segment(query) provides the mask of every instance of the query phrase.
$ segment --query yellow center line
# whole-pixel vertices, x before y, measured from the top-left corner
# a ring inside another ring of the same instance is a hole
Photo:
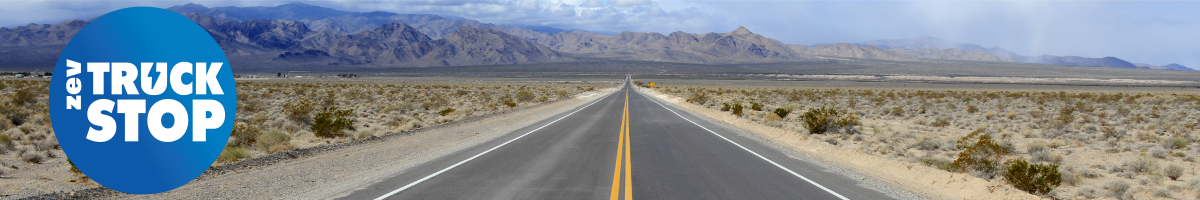
[[[630,131],[629,118],[628,89],[626,93],[625,104],[625,120],[626,124],[625,129],[625,137],[627,142],[625,142],[625,200],[632,200],[631,175],[631,155],[630,157],[631,152],[630,147],[632,141],[630,137],[631,133]]]
[[[618,147],[614,170],[613,182],[610,195],[610,200],[616,200],[620,198],[621,173],[622,159],[624,156],[625,176],[625,187],[624,192],[625,200],[632,200],[631,183],[630,146],[629,129],[628,119],[629,115],[628,106],[628,91],[627,89],[622,117]]]

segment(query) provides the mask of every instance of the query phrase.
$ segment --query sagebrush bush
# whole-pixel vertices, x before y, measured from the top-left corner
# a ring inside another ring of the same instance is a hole
[[[272,128],[265,131],[258,135],[257,139],[257,146],[264,150],[268,150],[268,152],[275,152],[279,150],[285,150],[289,148],[283,148],[275,147],[280,145],[287,146],[291,147],[290,143],[291,137],[284,131],[280,129],[276,128]]]
[[[1178,165],[1172,164],[1164,168],[1163,174],[1172,180],[1176,180],[1184,174],[1184,169]]]
[[[1128,190],[1130,188],[1130,184],[1128,182],[1121,180],[1111,180],[1105,184],[1104,188],[1112,192],[1112,197],[1119,199],[1123,199],[1124,195]]]
[[[1017,188],[1032,194],[1041,195],[1045,195],[1061,184],[1062,178],[1057,164],[1030,164],[1022,159],[1016,159],[1007,162],[1007,170],[1004,175],[1007,182]]]
[[[844,114],[836,109],[823,107],[818,109],[810,109],[801,115],[801,119],[804,123],[806,129],[808,129],[810,133],[819,134],[829,132],[834,132],[840,129],[848,128],[853,126],[860,125],[857,116],[853,114]]]
[[[339,110],[335,107],[329,107],[317,113],[314,122],[310,129],[316,136],[326,138],[346,136],[342,131],[345,130],[355,130],[353,124],[356,120],[348,118],[354,111],[351,109]]]
[[[1140,157],[1134,160],[1126,162],[1125,164],[1129,171],[1141,174],[1147,173],[1151,173],[1157,170],[1157,162],[1153,158],[1145,157]]]
[[[751,102],[751,109],[757,111],[762,111],[763,109],[763,105],[761,103],[755,102]]]
[[[517,103],[510,99],[505,99],[503,102],[503,104],[511,108],[517,106]]]

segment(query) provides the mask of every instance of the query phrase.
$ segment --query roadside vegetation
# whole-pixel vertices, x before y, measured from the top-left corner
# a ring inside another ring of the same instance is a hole
[[[967,174],[987,180],[999,181],[1032,194],[1058,199],[1153,199],[1157,198],[1190,199],[1200,198],[1200,178],[1196,174],[1200,152],[1200,96],[1193,94],[1181,94],[1061,92],[961,91],[805,89],[780,86],[678,86],[658,84],[654,90],[678,97],[687,102],[824,142],[837,147],[957,173]],[[734,109],[742,105],[752,105],[753,109]]]
[[[306,80],[284,80],[238,81],[238,106],[233,130],[224,150],[214,165],[295,149],[347,142],[392,134],[408,134],[413,130],[465,119],[469,117],[508,111],[551,101],[571,98],[579,94],[596,90],[606,85],[543,83],[509,83],[499,84],[494,82],[464,83],[407,83],[391,79],[369,82],[343,81],[349,79]],[[48,112],[47,95],[50,84],[49,79],[0,79],[0,186],[15,187],[30,181],[52,181],[58,183],[94,184],[69,162],[56,139]]]

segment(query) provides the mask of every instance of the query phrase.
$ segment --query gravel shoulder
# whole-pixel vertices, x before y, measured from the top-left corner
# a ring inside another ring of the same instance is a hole
[[[733,116],[728,113],[702,107],[686,102],[681,98],[648,89],[640,89],[641,92],[682,110],[704,117],[715,124],[725,125],[728,129],[761,141],[788,154],[794,158],[811,162],[853,178],[860,179],[866,184],[905,199],[1043,199],[1014,188],[998,180],[989,181],[965,174],[957,174],[918,164],[889,159],[852,150],[838,148],[813,137],[809,137]]]
[[[209,173],[183,187],[167,192],[150,195],[117,194],[107,198],[134,199],[205,199],[228,198],[251,199],[328,199],[359,188],[365,187],[386,177],[403,172],[409,168],[442,156],[495,139],[516,130],[560,113],[569,111],[615,90],[615,87],[577,95],[573,98],[535,106],[520,110],[497,114],[469,122],[448,124],[407,134],[395,134],[365,142],[361,142],[309,156],[275,161],[270,165],[258,167],[236,167],[222,170],[218,173]]]

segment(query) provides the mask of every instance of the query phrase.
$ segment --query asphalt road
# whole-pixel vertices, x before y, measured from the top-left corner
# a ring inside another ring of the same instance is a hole
[[[414,167],[370,186],[351,193],[343,199],[894,199],[885,193],[871,189],[859,182],[816,165],[792,158],[781,152],[663,103],[659,103],[629,87],[570,112],[561,114],[496,139]]]

